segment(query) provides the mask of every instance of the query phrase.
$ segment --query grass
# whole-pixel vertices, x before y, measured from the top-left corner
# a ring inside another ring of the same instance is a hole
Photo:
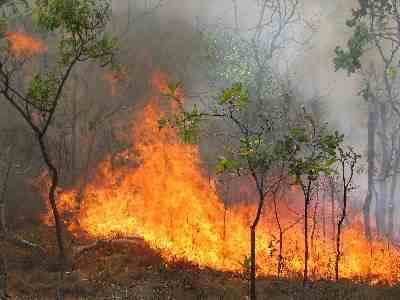
[[[135,244],[120,243],[107,243],[96,249],[86,253],[72,264],[64,282],[64,287],[66,295],[65,299],[104,299],[126,300],[130,299],[153,300],[161,299],[192,300],[208,299],[213,300],[240,300],[247,299],[247,281],[239,274],[219,272],[209,269],[202,269],[187,263],[178,261],[170,264],[165,264],[158,252],[149,248],[145,243]],[[40,225],[20,229],[19,234],[25,237],[34,236],[37,241],[49,241],[44,246],[48,253],[45,257],[40,257],[29,249],[23,249],[10,244],[5,246],[9,267],[8,285],[11,299],[54,299],[54,291],[57,284],[57,276],[54,257],[56,256],[54,245],[51,241],[52,232]],[[303,288],[300,281],[271,278],[258,278],[258,300],[345,300],[349,299],[360,300],[400,300],[400,286],[391,287],[385,286],[373,287],[348,281],[337,282],[323,281],[313,282],[309,288]]]

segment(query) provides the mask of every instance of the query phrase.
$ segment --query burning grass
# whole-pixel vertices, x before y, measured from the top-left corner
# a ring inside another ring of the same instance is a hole
[[[249,240],[249,226],[255,212],[255,206],[239,204],[229,208],[224,207],[215,186],[203,172],[198,148],[194,145],[183,144],[174,128],[168,127],[160,131],[158,121],[163,114],[154,98],[132,124],[133,132],[134,148],[119,154],[126,161],[134,161],[134,164],[121,164],[115,168],[110,155],[97,166],[95,178],[85,188],[78,211],[77,190],[60,191],[58,203],[61,214],[74,216],[65,221],[69,231],[77,238],[85,234],[94,239],[108,239],[117,236],[129,237],[136,236],[141,237],[152,249],[157,250],[166,262],[171,263],[178,259],[192,263],[202,268],[210,268],[225,272],[243,273],[248,266]],[[365,240],[360,225],[348,225],[343,234],[343,245],[340,269],[342,278],[377,284],[381,283],[395,285],[399,281],[400,267],[400,250],[383,242]],[[275,276],[277,272],[278,257],[277,246],[277,228],[271,215],[266,213],[257,230],[257,271],[259,276]],[[313,235],[309,265],[311,276],[314,280],[333,278],[335,253],[334,242],[317,231]],[[298,279],[304,267],[303,248],[303,231],[302,224],[298,223],[285,233],[283,248],[283,268],[282,275],[289,279]],[[157,73],[152,82],[162,93],[166,86],[164,77]],[[292,222],[290,211],[282,211],[286,217],[281,221],[285,226]],[[51,214],[45,218],[47,223],[51,225]]]
[[[102,242],[100,247],[95,248],[76,258],[68,270],[64,283],[65,295],[67,300],[86,299],[159,299],[190,300],[202,299],[241,300],[246,299],[247,291],[247,280],[243,274],[228,272],[220,272],[207,268],[200,268],[196,265],[180,260],[165,261],[159,251],[155,251],[144,242],[132,243],[121,240]],[[38,237],[48,252],[45,257],[40,257],[29,249],[20,248],[12,244],[7,245],[7,256],[9,260],[9,292],[12,299],[54,299],[54,289],[57,284],[57,274],[52,257],[56,254],[55,244],[52,240],[53,234],[52,229],[37,225],[33,228],[31,223],[27,223],[17,231],[21,235]],[[327,281],[317,281],[309,288],[302,288],[301,281],[258,277],[258,293],[260,299],[283,300],[303,299],[314,300],[358,299],[367,300],[398,300],[400,295],[400,288],[396,286],[392,287],[374,286],[359,284],[349,281],[342,281],[338,283]],[[70,252],[94,241],[81,239],[71,243],[73,236],[68,236]]]

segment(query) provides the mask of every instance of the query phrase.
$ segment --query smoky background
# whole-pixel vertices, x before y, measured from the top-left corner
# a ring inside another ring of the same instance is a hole
[[[209,33],[238,32],[242,39],[251,39],[252,31],[257,22],[255,16],[259,13],[261,0],[224,0],[220,1],[172,0],[157,1],[153,0],[114,0],[112,20],[109,31],[120,39],[120,53],[117,60],[124,66],[125,78],[115,83],[105,70],[92,65],[81,65],[73,75],[62,103],[57,113],[59,121],[51,129],[50,142],[54,147],[53,155],[61,169],[62,185],[67,188],[74,185],[84,186],[90,179],[97,163],[107,155],[112,155],[131,146],[135,141],[125,137],[124,132],[129,134],[135,116],[156,93],[151,86],[151,76],[156,71],[163,71],[173,83],[180,81],[190,105],[199,101],[205,106],[227,82],[210,82],[208,75],[213,66],[207,60],[208,47],[205,36]],[[333,64],[334,48],[338,45],[344,46],[350,34],[343,20],[351,16],[351,8],[357,6],[357,1],[326,1],[309,0],[301,2],[298,12],[309,27],[303,25],[291,28],[290,34],[305,44],[292,43],[280,51],[274,70],[284,82],[289,82],[294,95],[295,109],[299,109],[300,105],[310,103],[317,99],[324,119],[346,135],[346,139],[365,157],[367,141],[366,128],[367,107],[358,93],[361,79],[356,76],[348,77],[342,72],[335,72]],[[6,194],[9,199],[10,218],[20,215],[33,215],[20,212],[24,210],[40,212],[44,207],[35,186],[42,184],[34,179],[40,177],[43,165],[30,131],[7,104],[0,109],[1,149],[10,149],[9,153],[4,150],[4,155],[12,155],[13,166]],[[212,177],[215,156],[220,150],[218,141],[211,136],[200,144],[205,166]],[[366,175],[362,174],[357,177],[360,195],[366,192]],[[21,24],[15,24],[16,28],[29,32],[29,22],[25,27]],[[40,63],[46,64],[46,59],[41,58]],[[51,52],[46,58],[51,61]],[[364,196],[357,196],[358,200],[362,200]],[[40,33],[32,33],[40,38]],[[116,155],[116,164],[120,163]]]

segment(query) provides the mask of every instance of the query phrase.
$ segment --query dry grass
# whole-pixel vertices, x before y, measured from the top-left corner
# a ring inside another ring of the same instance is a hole
[[[197,300],[203,299],[224,300],[238,300],[247,299],[247,282],[243,277],[237,274],[217,272],[209,269],[200,269],[190,264],[182,262],[177,262],[166,264],[158,253],[145,245],[119,242],[115,243],[110,242],[85,254],[71,264],[69,272],[65,279],[64,286],[66,294],[66,299],[119,299],[123,300],[132,299],[154,300],[158,299]],[[25,238],[31,237],[42,244],[48,252],[47,257],[41,257],[28,249],[22,249],[10,244],[6,246],[9,263],[9,289],[12,299],[54,299],[54,292],[57,280],[54,245],[50,242],[52,233],[41,226],[29,226],[29,233],[26,228],[19,233],[25,232]],[[400,287],[373,287],[346,282],[334,283],[326,281],[314,282],[310,288],[303,288],[300,282],[265,278],[258,280],[258,289],[259,299],[278,300],[332,300],[336,299],[345,300],[349,299],[362,300],[400,300]]]

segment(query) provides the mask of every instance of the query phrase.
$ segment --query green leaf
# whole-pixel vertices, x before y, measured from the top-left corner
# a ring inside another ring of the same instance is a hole
[[[169,123],[169,119],[167,117],[163,117],[159,119],[158,122],[158,128],[161,129],[165,128],[168,124]]]
[[[387,71],[386,72],[388,76],[391,80],[394,80],[396,78],[397,74],[397,69],[395,67],[391,66],[387,69]]]
[[[243,107],[248,104],[249,100],[249,95],[247,90],[243,87],[241,83],[235,83],[229,88],[225,89],[219,97],[219,102],[218,102],[220,105],[231,104],[235,106],[235,107],[239,109]]]
[[[226,157],[221,157],[218,162],[216,166],[216,171],[218,174],[223,173],[227,171],[231,171],[236,169],[238,167],[238,163],[235,161],[230,159],[224,158]]]

